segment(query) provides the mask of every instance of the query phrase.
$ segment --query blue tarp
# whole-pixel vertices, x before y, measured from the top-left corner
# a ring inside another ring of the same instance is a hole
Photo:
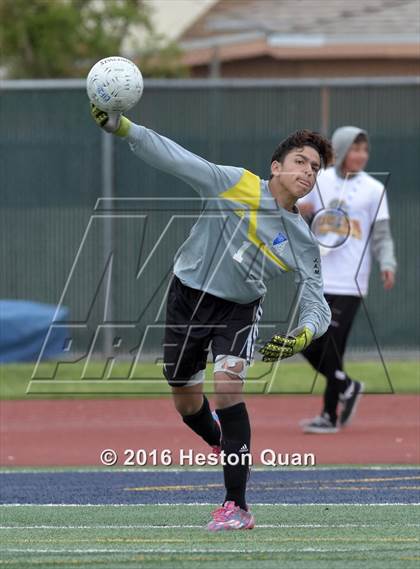
[[[69,312],[67,308],[60,308],[56,314],[57,306],[28,301],[12,300],[0,300],[0,363],[37,361],[51,324],[55,322],[61,324],[51,329],[46,346],[45,346],[42,359],[50,359],[62,354],[69,335],[67,327],[63,325],[68,319]]]

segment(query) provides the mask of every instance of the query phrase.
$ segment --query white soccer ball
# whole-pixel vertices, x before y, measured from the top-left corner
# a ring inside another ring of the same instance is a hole
[[[113,56],[98,61],[91,69],[87,77],[87,93],[91,102],[100,109],[107,112],[126,112],[136,105],[142,95],[143,89],[143,78],[141,73],[137,66],[131,61],[125,58],[117,56]]]

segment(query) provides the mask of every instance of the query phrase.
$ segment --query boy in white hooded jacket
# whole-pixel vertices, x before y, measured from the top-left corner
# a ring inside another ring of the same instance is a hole
[[[391,235],[387,200],[384,185],[364,171],[369,157],[368,133],[358,127],[346,126],[337,129],[333,134],[332,143],[336,158],[335,165],[322,172],[317,180],[317,190],[298,201],[300,213],[313,222],[311,226],[321,245],[322,269],[325,297],[332,311],[331,324],[326,334],[314,342],[302,353],[315,369],[327,377],[322,414],[302,422],[304,433],[333,433],[349,423],[363,389],[363,384],[350,378],[344,370],[343,359],[348,336],[361,301],[368,291],[368,283],[373,255],[379,263],[385,291],[391,289],[394,285],[396,266],[393,240]]]

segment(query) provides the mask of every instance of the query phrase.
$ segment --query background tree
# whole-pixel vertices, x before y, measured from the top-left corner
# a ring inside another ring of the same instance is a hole
[[[139,0],[0,0],[0,66],[5,68],[7,76],[11,78],[58,78],[81,77],[85,75],[93,63],[104,57],[120,54],[129,36],[134,55],[130,52],[129,57],[136,61],[145,76],[173,77],[185,75],[186,71],[180,63],[180,51],[174,43],[165,43],[164,39],[154,33],[151,22],[150,8]],[[142,42],[134,37],[137,30],[146,40]]]

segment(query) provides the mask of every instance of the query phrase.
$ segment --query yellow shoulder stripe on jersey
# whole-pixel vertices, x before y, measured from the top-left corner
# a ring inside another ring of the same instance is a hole
[[[264,255],[270,259],[284,271],[288,271],[291,269],[273,253],[259,238],[257,234],[257,215],[260,204],[261,192],[261,179],[250,171],[244,170],[244,173],[236,185],[218,195],[225,199],[248,206],[249,210],[249,215],[248,240],[262,251]]]

